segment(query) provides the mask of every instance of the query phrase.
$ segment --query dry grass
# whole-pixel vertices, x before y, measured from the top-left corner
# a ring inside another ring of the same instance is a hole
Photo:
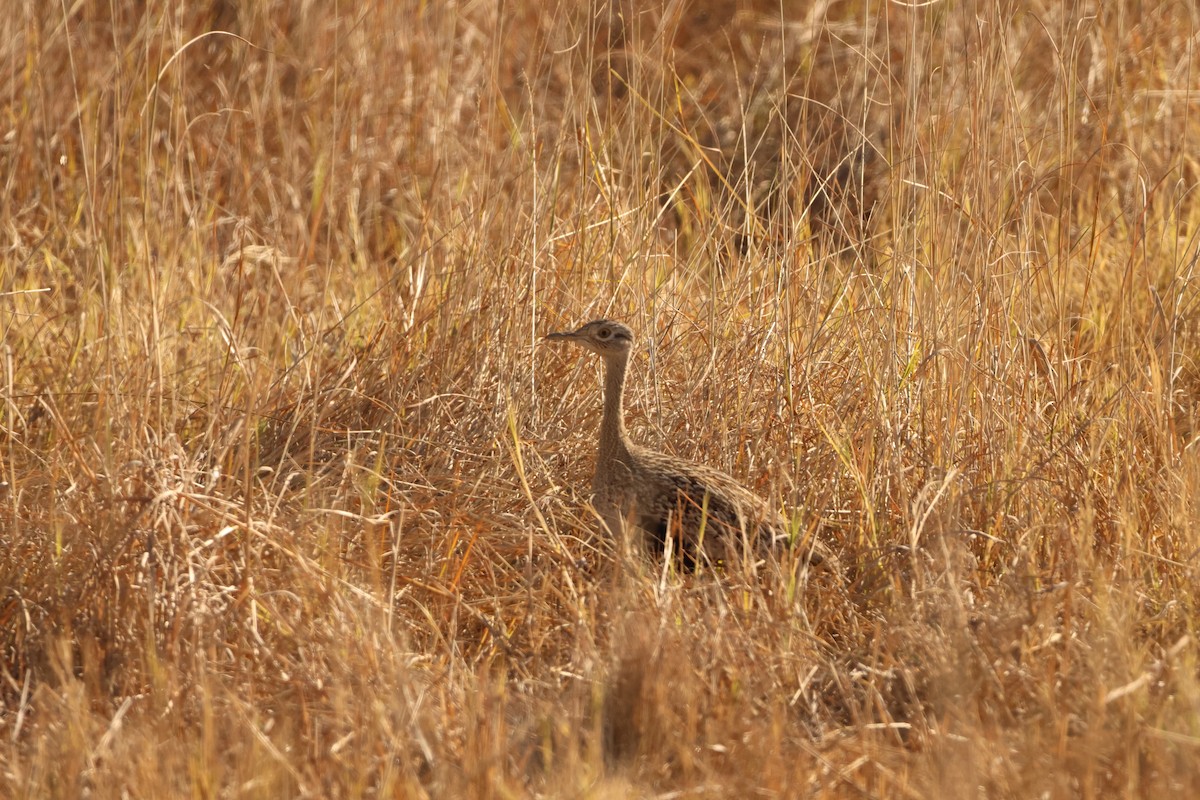
[[[1200,793],[1200,674],[1197,670],[1199,309],[1197,304],[1199,15],[1186,3],[721,3],[206,2],[18,4],[1,20],[5,110],[0,151],[4,343],[0,507],[0,795],[10,797],[1181,797]],[[822,526],[844,570],[799,574],[787,558],[760,569],[681,577],[623,559],[597,537],[585,496],[599,402],[594,364],[536,344],[541,333],[603,314],[628,321],[644,338],[631,381],[631,429],[638,440],[721,466],[795,511],[798,528]]]

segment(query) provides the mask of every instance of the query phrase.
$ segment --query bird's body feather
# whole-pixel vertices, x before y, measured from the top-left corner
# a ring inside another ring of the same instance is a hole
[[[627,453],[606,463],[598,461],[593,486],[593,502],[610,529],[617,531],[617,525],[631,522],[648,536],[646,545],[657,553],[669,547],[686,562],[693,563],[701,551],[711,561],[720,561],[735,555],[760,555],[786,536],[786,524],[781,516],[756,495],[743,487],[723,472],[632,444]]]

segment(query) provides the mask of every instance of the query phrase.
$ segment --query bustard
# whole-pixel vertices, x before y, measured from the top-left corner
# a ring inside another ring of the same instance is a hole
[[[701,555],[712,563],[743,554],[758,556],[788,539],[786,521],[762,499],[723,472],[648,449],[630,441],[623,419],[623,391],[634,335],[626,324],[599,318],[573,331],[549,333],[548,340],[573,342],[603,357],[605,368],[604,400],[593,486],[593,504],[611,534],[619,535],[627,522],[645,534],[652,549],[663,553],[669,542],[685,568],[692,569]],[[818,553],[811,553],[813,563],[822,559]]]

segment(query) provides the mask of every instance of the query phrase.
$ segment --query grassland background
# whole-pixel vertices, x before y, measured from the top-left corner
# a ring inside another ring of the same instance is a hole
[[[1199,12],[1188,2],[457,2],[10,2],[0,17],[0,308],[4,325],[0,450],[0,797],[1179,797],[1200,794],[1200,683],[1197,671],[1197,289]],[[538,343],[540,335],[599,315],[624,319],[642,336],[630,381],[629,424],[637,440],[722,467],[792,512],[798,532],[818,532],[839,554],[841,567],[804,573],[787,555],[759,569],[680,577],[628,559],[598,538],[586,501],[599,399],[593,362]]]

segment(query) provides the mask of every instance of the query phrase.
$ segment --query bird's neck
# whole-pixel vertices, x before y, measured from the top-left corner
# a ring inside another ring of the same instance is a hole
[[[605,367],[605,383],[603,412],[600,429],[599,446],[600,459],[618,457],[629,454],[628,437],[623,418],[623,394],[629,355],[625,354],[606,359]]]

